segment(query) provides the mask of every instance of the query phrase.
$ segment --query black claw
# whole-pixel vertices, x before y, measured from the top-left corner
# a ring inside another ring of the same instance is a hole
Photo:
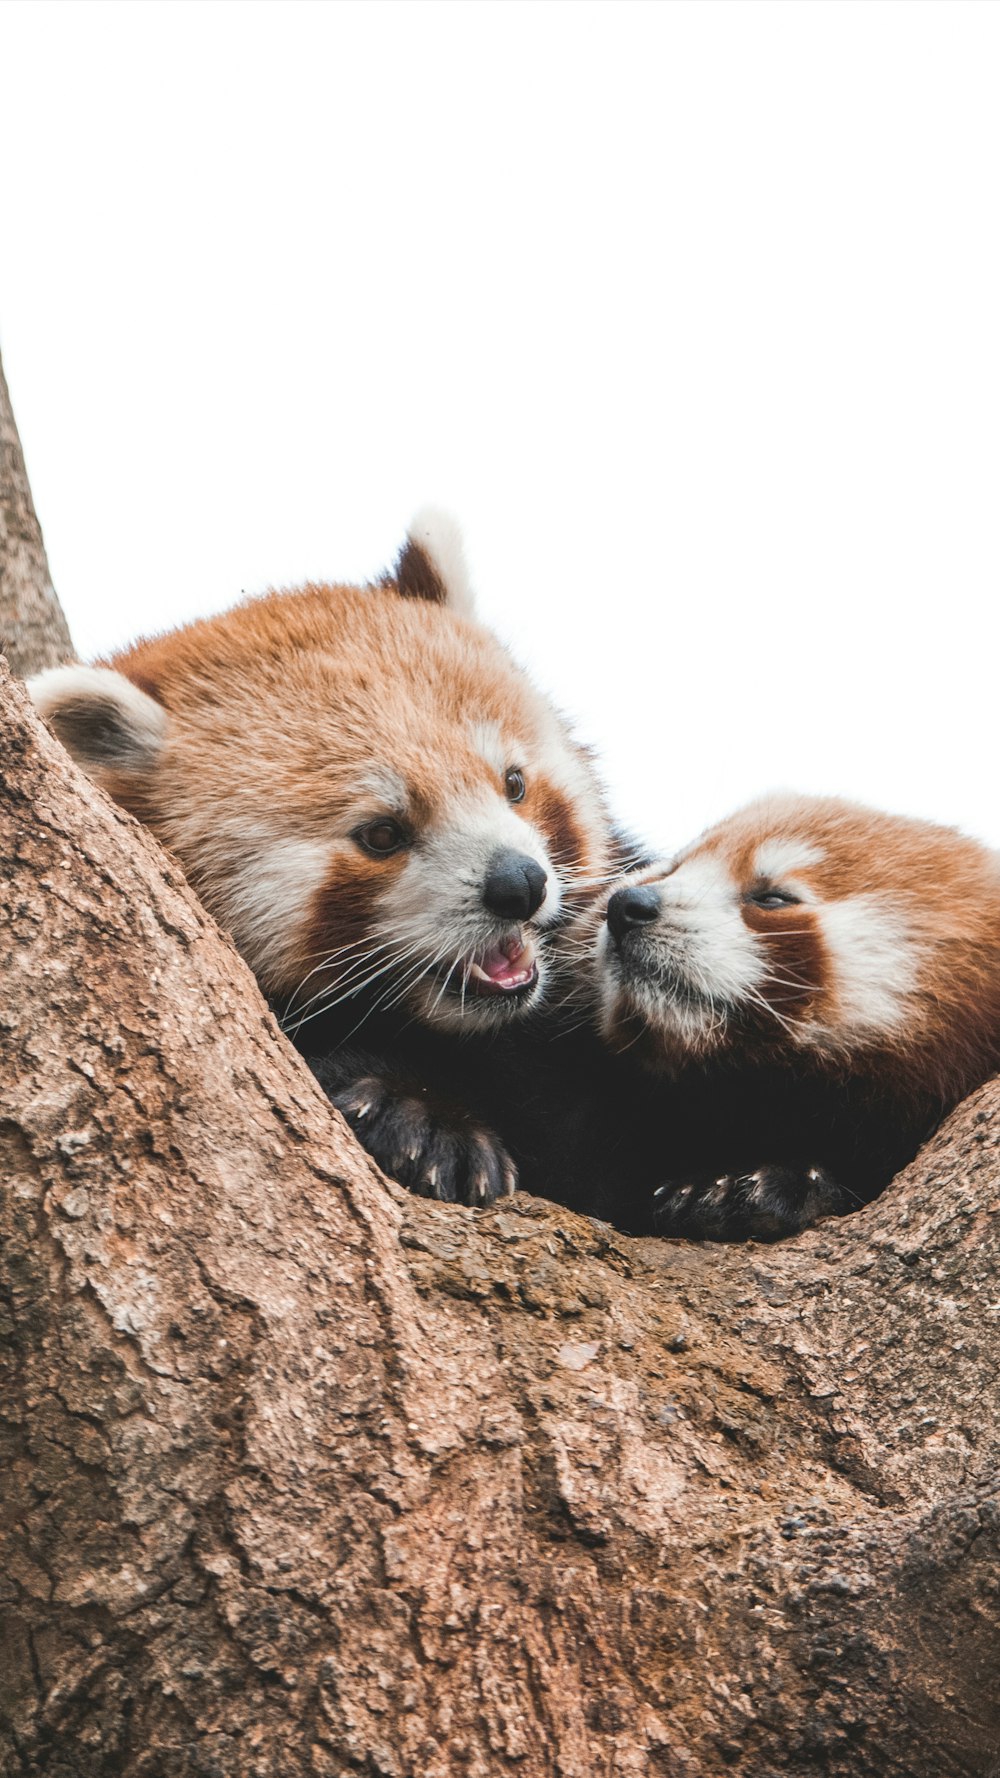
[[[821,1167],[763,1165],[751,1171],[668,1184],[654,1194],[653,1222],[657,1233],[667,1236],[708,1241],[775,1241],[791,1237],[828,1216],[841,1215],[856,1206],[850,1194]]]
[[[500,1142],[489,1130],[477,1125],[463,1112],[430,1105],[389,1078],[370,1075],[331,1085],[316,1070],[330,1098],[382,1171],[419,1196],[482,1208],[516,1185],[516,1170]]]

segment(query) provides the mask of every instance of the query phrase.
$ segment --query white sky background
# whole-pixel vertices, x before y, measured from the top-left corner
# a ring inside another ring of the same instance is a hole
[[[756,792],[781,786],[834,792],[959,823],[1000,845],[996,758],[1000,523],[1000,8],[957,0],[936,4],[493,0],[91,4],[0,5],[0,342],[54,575],[80,652],[88,656],[275,584],[372,576],[392,559],[412,510],[430,500],[462,521],[483,612],[600,749],[617,808],[643,835],[671,847]]]

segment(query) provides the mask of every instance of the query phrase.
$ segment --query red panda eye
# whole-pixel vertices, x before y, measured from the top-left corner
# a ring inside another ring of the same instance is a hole
[[[526,791],[525,778],[520,770],[511,767],[506,773],[504,782],[506,794],[510,802],[517,803],[524,799]]]
[[[745,898],[748,903],[767,910],[779,909],[790,905],[800,905],[800,898],[785,890],[764,887],[749,892]]]
[[[407,835],[401,824],[391,818],[379,818],[356,830],[352,836],[362,849],[375,856],[382,857],[388,856],[400,850],[407,842]]]

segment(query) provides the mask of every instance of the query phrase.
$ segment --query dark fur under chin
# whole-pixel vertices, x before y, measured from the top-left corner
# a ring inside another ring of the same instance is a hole
[[[625,1232],[723,1240],[771,1240],[796,1233],[823,1215],[843,1213],[869,1202],[911,1157],[947,1108],[942,1103],[903,1103],[859,1079],[778,1067],[690,1066],[668,1079],[635,1066],[634,1052],[615,1057],[563,1002],[472,1041],[376,1014],[350,1037],[332,1021],[316,1021],[298,1040],[325,1089],[384,1170],[415,1191],[453,1201],[483,1205],[508,1189],[515,1172],[521,1188],[610,1222]],[[746,1180],[764,1168],[760,1191]]]
[[[463,1004],[460,995],[452,994],[447,1005],[442,1001],[428,1018],[426,1008],[414,1009],[413,1016],[422,1027],[435,1034],[446,1034],[457,1038],[487,1036],[510,1030],[538,1010],[543,1001],[544,991],[540,984],[522,998],[513,993],[491,996],[467,996]]]

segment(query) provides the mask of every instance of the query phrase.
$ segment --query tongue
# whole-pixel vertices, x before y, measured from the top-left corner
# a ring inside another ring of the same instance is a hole
[[[508,989],[523,986],[531,980],[534,969],[534,949],[518,935],[512,935],[499,942],[472,965],[469,975],[473,980],[477,979],[499,989]]]
[[[515,979],[523,979],[530,971],[526,963],[521,962],[523,947],[520,942],[507,940],[492,949],[480,960],[480,966],[486,976],[497,985],[503,985]]]

